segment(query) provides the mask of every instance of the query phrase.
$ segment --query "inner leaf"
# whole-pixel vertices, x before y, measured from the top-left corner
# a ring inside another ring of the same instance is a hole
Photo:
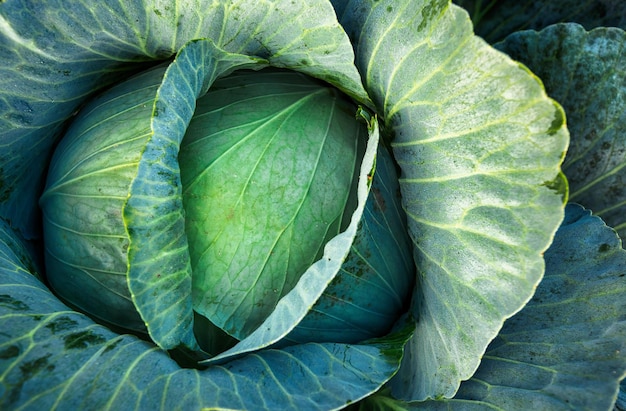
[[[267,70],[251,74],[244,71],[217,81],[206,95],[198,100],[195,115],[188,128],[179,154],[187,232],[193,273],[194,309],[230,334],[240,339],[250,334],[273,310],[278,300],[292,289],[304,271],[321,256],[325,243],[345,228],[355,207],[350,197],[360,162],[357,147],[361,135],[366,136],[365,126],[355,120],[356,107],[335,89],[296,72]]]

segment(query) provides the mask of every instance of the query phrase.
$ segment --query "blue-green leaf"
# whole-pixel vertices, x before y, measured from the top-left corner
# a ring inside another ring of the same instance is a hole
[[[41,200],[44,218],[47,277],[51,285],[63,298],[74,306],[109,323],[138,331],[147,330],[154,341],[165,350],[181,345],[196,350],[192,324],[191,279],[178,172],[178,147],[194,110],[196,98],[205,91],[218,75],[224,75],[235,68],[260,64],[259,60],[218,50],[210,40],[197,40],[184,47],[171,65],[157,67],[114,87],[94,101],[80,113],[57,150],[49,174],[49,183]]]
[[[4,1],[0,5],[0,71],[4,82],[12,87],[3,87],[0,93],[0,145],[4,146],[0,154],[0,213],[29,237],[39,237],[36,214],[38,209],[36,204],[51,151],[66,121],[90,93],[117,80],[142,67],[140,62],[170,56],[173,51],[165,51],[151,38],[141,38],[145,31],[146,17],[142,2],[85,5],[78,1],[46,3],[46,7],[35,7],[24,1]],[[134,22],[134,29],[128,22]],[[118,13],[121,8],[125,13]]]
[[[134,304],[144,321],[152,339],[163,349],[170,349],[182,345],[194,350],[198,348],[193,332],[193,311],[191,293],[192,279],[187,237],[185,233],[185,215],[182,202],[182,189],[178,159],[179,148],[196,106],[196,99],[206,91],[217,77],[225,75],[237,68],[248,68],[264,63],[260,60],[224,52],[216,48],[211,40],[199,40],[191,42],[182,49],[165,73],[156,95],[151,118],[151,128],[152,134],[141,151],[141,156],[122,213],[129,240],[128,253],[128,285]]]
[[[180,368],[167,354],[151,344],[128,335],[118,335],[63,305],[28,269],[32,264],[26,252],[27,248],[4,222],[0,221],[0,330],[0,401],[0,408],[33,410],[46,409],[154,409],[158,410],[215,408],[240,409],[316,409],[323,410],[340,408],[377,390],[397,369],[408,334],[406,328],[382,340],[357,345],[337,344],[303,344],[279,350],[265,350],[225,364],[202,370]]]
[[[127,254],[129,239],[123,223],[121,210],[128,198],[130,184],[135,176],[142,151],[151,135],[150,120],[157,91],[167,67],[159,66],[134,77],[128,82],[117,85],[85,106],[75,120],[56,150],[49,169],[46,190],[40,199],[45,237],[46,278],[49,285],[62,299],[81,311],[112,324],[136,331],[145,332],[144,320],[137,313],[128,289],[127,276],[128,267]]]
[[[101,19],[108,24],[124,25],[123,15],[106,20],[107,14],[121,12],[133,17],[109,44],[94,42],[88,26],[67,26],[51,11],[26,9],[22,14],[47,23],[57,23],[62,34],[51,32],[50,40],[63,53],[78,46],[82,49],[81,59],[90,59],[95,55],[123,61],[153,59],[181,51],[165,74],[154,101],[143,104],[150,113],[136,124],[153,120],[137,150],[129,147],[129,153],[142,156],[130,160],[137,175],[129,177],[133,182],[129,190],[116,194],[118,203],[130,195],[123,209],[125,232],[106,233],[110,240],[119,242],[119,247],[100,247],[100,243],[87,246],[68,260],[82,276],[91,276],[82,264],[85,256],[105,262],[115,260],[112,268],[106,265],[94,269],[124,277],[128,265],[128,285],[133,302],[142,318],[129,314],[134,329],[142,329],[145,322],[153,339],[163,348],[173,348],[180,344],[196,349],[191,330],[192,315],[187,293],[190,282],[190,273],[180,197],[177,157],[179,143],[195,106],[195,98],[204,93],[215,78],[267,58],[275,65],[299,70],[324,79],[340,87],[359,101],[369,102],[355,67],[350,43],[335,18],[330,5],[324,1],[256,3],[252,9],[247,1],[211,3],[207,8],[190,1],[176,6],[186,9],[201,9],[202,13],[180,13],[168,6],[136,2],[128,10],[110,5],[104,9],[97,8],[98,15],[91,19],[93,10],[72,9],[64,21],[83,17],[97,28]],[[112,294],[115,301],[91,299],[92,292],[75,298],[86,300],[85,304],[106,312],[109,306],[126,305],[130,302],[123,282],[117,281]],[[8,43],[15,42],[27,48],[37,47],[27,38],[16,34],[10,30],[22,30],[23,21],[6,19]],[[52,143],[50,131],[42,126],[35,134],[47,143],[43,156],[47,157]],[[88,213],[87,223],[99,225],[102,219],[119,217],[117,210],[106,216]],[[95,91],[102,76],[87,78],[83,80]],[[34,161],[44,169],[45,159],[17,157],[22,163]],[[64,284],[81,284],[70,274],[62,273]],[[23,228],[11,210],[5,214],[17,227]],[[53,90],[71,95],[71,83]],[[85,88],[73,101],[72,110],[88,92]],[[33,152],[15,144],[16,138],[7,145],[21,152]],[[187,47],[182,46],[186,40],[206,36],[210,38],[190,42]],[[69,218],[76,210],[69,206]],[[150,37],[147,41],[136,29]],[[30,174],[38,174],[34,166]],[[56,113],[63,118],[63,109]],[[23,144],[33,144],[29,138]],[[78,67],[75,75],[82,75]]]
[[[561,102],[566,113],[568,128],[571,134],[571,143],[562,169],[569,180],[570,200],[589,208],[602,218],[622,236],[626,236],[626,191],[624,187],[626,177],[626,32],[617,28],[598,28],[588,32],[579,24],[557,24],[539,31],[526,31],[513,34],[495,46],[526,65],[541,78],[550,96]]]
[[[455,3],[466,9],[470,13],[477,34],[492,43],[502,40],[511,33],[522,30],[540,30],[552,24],[563,22],[577,22],[589,30],[596,27],[607,26],[626,28],[626,5],[623,1],[601,0],[561,0],[557,1],[545,0],[454,0]]]
[[[402,398],[423,399],[430,397],[453,396],[460,382],[473,374],[487,345],[496,335],[505,319],[519,310],[530,298],[544,271],[542,253],[548,246],[563,214],[563,199],[553,183],[559,180],[559,169],[568,141],[562,108],[547,97],[539,81],[527,70],[473,35],[470,21],[466,12],[448,1],[372,1],[350,1],[339,17],[355,47],[357,67],[384,123],[401,170],[400,183],[418,274],[418,289],[413,302],[413,312],[418,325],[399,374],[394,380],[394,392]]]
[[[626,374],[626,253],[616,233],[590,212],[572,203],[566,209],[565,218],[546,254],[546,273],[531,301],[517,314],[506,322],[499,335],[489,346],[477,371],[468,382],[463,382],[454,399],[407,404],[407,409],[448,410],[469,410],[486,409],[509,410],[526,409],[530,403],[535,409],[564,410],[610,410],[618,395],[620,381]]]
[[[622,411],[626,410],[626,379],[623,379],[620,385],[620,388],[615,406],[616,410],[618,411]]]
[[[214,83],[208,93],[198,100],[198,106],[183,140],[179,156],[187,233],[193,273],[193,291],[194,309],[237,338],[242,339],[255,329],[272,311],[277,301],[291,290],[304,271],[321,257],[325,243],[347,227],[356,205],[356,187],[361,160],[367,141],[367,126],[355,118],[357,107],[350,99],[327,84],[295,71],[266,69],[260,72],[240,71]]]

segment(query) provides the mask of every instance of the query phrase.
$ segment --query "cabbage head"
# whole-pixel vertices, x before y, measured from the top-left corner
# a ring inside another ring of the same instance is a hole
[[[554,5],[535,10],[548,2],[519,2],[515,21],[502,2],[459,2],[464,8],[442,0],[142,0],[97,2],[0,0],[0,309],[0,409],[198,410],[203,409],[521,409],[610,409],[624,405],[620,384],[626,372],[626,257],[618,234],[587,208],[567,202],[570,196],[622,229],[622,177],[626,40],[623,28],[589,28],[620,23],[620,6],[569,14]],[[499,40],[510,26],[504,42],[488,44],[489,29]],[[540,31],[520,31],[519,18]],[[585,27],[563,20],[582,18]]]

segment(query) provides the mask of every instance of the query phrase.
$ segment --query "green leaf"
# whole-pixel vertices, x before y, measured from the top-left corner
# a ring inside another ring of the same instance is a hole
[[[0,213],[29,237],[39,237],[37,198],[43,185],[46,168],[53,147],[63,129],[64,123],[89,94],[144,66],[140,62],[169,56],[172,52],[165,52],[150,38],[141,38],[147,20],[142,2],[95,4],[89,7],[78,1],[58,2],[49,7],[37,7],[22,1],[0,2],[0,70],[3,80],[12,87],[3,87],[0,93],[0,144],[4,148],[0,153]],[[135,22],[135,29],[128,22]],[[121,7],[125,13],[118,13]]]
[[[24,273],[32,276],[40,280],[40,276],[36,262],[31,255],[31,251],[26,241],[15,231],[10,226],[6,221],[0,218],[0,272],[13,273]],[[0,298],[0,305],[12,307],[17,310],[27,307],[19,302],[13,302],[9,295],[2,295]]]
[[[355,193],[360,162],[367,142],[367,126],[355,118],[357,107],[347,97],[330,86],[297,72],[281,70],[264,70],[260,72],[243,71],[219,80],[200,100],[182,144],[179,157],[193,281],[194,309],[239,340],[250,334],[273,310],[278,300],[290,291],[306,269],[321,257],[325,243],[347,227],[356,205]]]
[[[599,28],[588,32],[579,24],[557,24],[539,32],[527,31],[514,34],[495,46],[525,64],[541,78],[549,95],[562,103],[566,113],[568,127],[571,133],[571,142],[563,167],[570,185],[570,201],[577,202],[591,209],[624,237],[626,233],[626,191],[623,186],[626,179],[626,100],[626,32],[616,28]]]
[[[192,329],[191,279],[178,177],[177,151],[198,95],[204,92],[217,75],[225,74],[235,67],[246,67],[259,62],[246,56],[228,54],[215,48],[209,40],[191,42],[169,67],[161,66],[143,73],[115,87],[95,100],[80,113],[56,152],[49,174],[49,184],[41,200],[44,216],[47,277],[52,287],[70,304],[108,323],[141,332],[147,331],[159,346],[167,350],[182,345],[196,350]]]
[[[368,135],[367,146],[360,167],[358,181],[356,189],[357,206],[352,214],[348,227],[325,244],[323,255],[304,272],[292,290],[279,300],[271,314],[249,335],[232,348],[206,361],[208,363],[220,363],[243,354],[276,344],[299,324],[341,269],[349,253],[357,235],[357,231],[362,219],[370,188],[369,177],[375,164],[376,155],[379,144],[379,136],[378,123],[376,117],[368,118],[363,111],[360,115],[367,121],[368,129]]]
[[[349,41],[333,15],[331,6],[324,2],[283,2],[256,4],[252,9],[248,1],[231,3],[213,3],[200,14],[183,15],[168,8],[144,4],[146,16],[139,16],[134,8],[127,14],[135,18],[126,24],[130,32],[140,28],[151,36],[150,42],[128,35],[129,45],[124,49],[124,29],[118,33],[123,37],[111,41],[110,46],[96,44],[91,48],[85,46],[80,59],[91,59],[93,55],[111,55],[112,59],[127,60],[163,57],[182,48],[159,89],[154,110],[145,119],[156,118],[150,126],[152,134],[138,152],[131,149],[130,153],[142,153],[130,192],[131,196],[123,207],[124,223],[130,237],[130,243],[124,233],[107,233],[109,240],[120,242],[119,247],[102,248],[93,244],[75,255],[112,263],[116,267],[100,267],[101,271],[111,271],[119,276],[125,272],[126,246],[130,265],[128,280],[132,299],[142,317],[128,315],[134,329],[142,329],[144,321],[152,337],[163,348],[172,348],[180,344],[195,348],[191,330],[191,307],[184,293],[190,283],[185,236],[183,229],[177,159],[178,144],[194,109],[195,98],[204,93],[214,78],[268,57],[273,64],[301,70],[338,85],[360,101],[369,102],[353,62],[353,54]],[[58,22],[63,35],[51,32],[52,40],[58,34],[60,55],[93,37],[89,30],[76,32],[78,26],[70,27]],[[121,301],[128,306],[129,299],[123,283],[116,281],[117,285],[112,287],[115,301],[110,304],[89,297],[94,293],[84,293],[76,298],[84,300],[79,306],[104,311]],[[32,19],[57,23],[56,16],[47,11],[25,10],[23,14],[35,13]],[[35,47],[29,40],[9,31],[9,37],[25,47]],[[183,40],[203,35],[212,37],[183,47]],[[106,14],[121,11],[111,5],[109,11],[99,9],[98,19],[106,20]],[[36,134],[50,144],[48,131],[42,128]],[[17,30],[24,22],[18,20],[5,23]],[[63,83],[62,91],[71,97],[71,84]],[[91,79],[82,79],[95,91],[99,85]],[[115,201],[124,200],[128,193],[117,193]],[[78,284],[71,276],[66,276],[65,284]],[[82,259],[73,267],[83,273]],[[192,1],[179,7],[198,8]],[[14,146],[12,141],[8,146],[27,152],[24,146]],[[78,6],[77,18],[87,12]],[[66,34],[75,36],[73,44],[65,38]],[[123,21],[113,17],[114,23],[122,25]],[[72,109],[83,100],[75,99]],[[7,212],[6,218],[13,219],[12,212]],[[67,20],[74,16],[70,11]],[[22,157],[21,161],[33,161]]]
[[[554,242],[546,254],[546,273],[533,298],[524,309],[506,322],[499,335],[490,345],[475,375],[469,381],[462,383],[455,399],[411,404],[411,409],[453,409],[457,410],[490,409],[506,410],[527,408],[530,403],[537,409],[563,410],[580,409],[611,410],[617,397],[620,381],[626,374],[626,253],[617,234],[589,211],[571,203],[566,209],[565,219],[555,237]]]
[[[198,347],[193,333],[192,282],[188,242],[185,232],[185,216],[182,200],[182,189],[178,159],[179,148],[196,107],[196,99],[206,92],[216,78],[227,74],[237,68],[249,68],[264,62],[242,55],[227,53],[216,48],[211,40],[198,40],[191,42],[181,50],[174,61],[167,69],[158,90],[151,115],[151,135],[143,148],[129,192],[129,196],[122,209],[124,224],[129,237],[128,256],[128,286],[135,306],[144,321],[152,339],[163,349],[170,349],[182,345],[195,351]]]
[[[357,404],[358,408],[354,407],[359,411],[406,411],[410,409],[410,403],[409,403],[393,398],[388,387],[384,387],[384,388],[370,396],[367,397]]]
[[[477,367],[481,356],[504,322],[528,301],[542,276],[544,267],[542,253],[548,246],[563,214],[563,200],[554,183],[559,177],[559,168],[568,140],[562,108],[546,96],[540,82],[523,67],[490,47],[473,33],[469,17],[463,10],[444,1],[357,1],[348,3],[340,19],[355,46],[356,62],[392,142],[393,152],[402,170],[400,184],[417,266],[419,287],[413,302],[413,313],[419,323],[401,369],[393,384],[395,394],[408,400],[454,395],[461,380],[469,378]]]
[[[0,330],[0,409],[189,409],[214,408],[243,409],[337,409],[366,396],[378,389],[398,368],[403,346],[411,330],[404,329],[386,338],[357,345],[327,343],[298,345],[280,350],[265,350],[222,365],[200,370],[180,368],[167,354],[151,344],[128,335],[118,335],[65,306],[51,294],[42,283],[29,273],[18,254],[25,249],[7,225],[0,221]]]
[[[413,290],[414,273],[415,269],[411,252],[412,248],[406,226],[406,216],[402,208],[395,164],[388,150],[381,144],[378,148],[375,167],[363,216],[349,254],[339,272],[307,315],[290,334],[280,342],[332,341],[337,342],[356,342],[386,334],[402,314],[406,312],[409,298]]]
[[[5,82],[12,85],[0,90],[0,107],[4,113],[0,120],[0,202],[0,213],[30,237],[38,237],[36,198],[39,194],[50,153],[66,121],[92,93],[147,66],[141,62],[162,60],[173,56],[190,40],[204,38],[212,39],[217,47],[232,53],[268,58],[273,65],[295,69],[330,82],[364,104],[370,104],[353,63],[354,57],[350,43],[326,0],[288,0],[260,2],[253,0],[219,1],[181,0],[174,5],[155,0],[133,1],[115,1],[88,5],[78,0],[71,0],[42,6],[19,0],[0,2],[0,71]]]
[[[605,0],[561,0],[557,1],[543,0],[454,0],[455,3],[468,10],[474,23],[476,34],[484,38],[491,43],[500,41],[510,34],[522,30],[540,30],[550,25],[563,22],[577,22],[589,30],[596,27],[607,26],[626,28],[626,3],[621,1]]]
[[[48,183],[40,201],[43,216],[46,268],[46,278],[50,287],[64,300],[81,311],[114,325],[141,332],[146,331],[143,319],[137,313],[128,288],[127,277],[128,266],[127,255],[129,240],[123,221],[121,211],[127,199],[131,182],[136,175],[142,151],[151,135],[150,121],[154,103],[166,66],[159,66],[112,88],[86,105],[71,126],[55,151],[48,174]]]

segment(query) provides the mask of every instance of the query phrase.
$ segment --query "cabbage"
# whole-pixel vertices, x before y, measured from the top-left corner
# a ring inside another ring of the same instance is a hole
[[[458,1],[465,9],[442,0],[354,0],[110,1],[91,4],[76,0],[38,4],[21,0],[0,1],[0,264],[0,409],[527,409],[607,409],[623,407],[626,341],[626,257],[618,233],[624,233],[623,205],[624,35],[623,27],[624,7],[599,0],[579,3]]]

